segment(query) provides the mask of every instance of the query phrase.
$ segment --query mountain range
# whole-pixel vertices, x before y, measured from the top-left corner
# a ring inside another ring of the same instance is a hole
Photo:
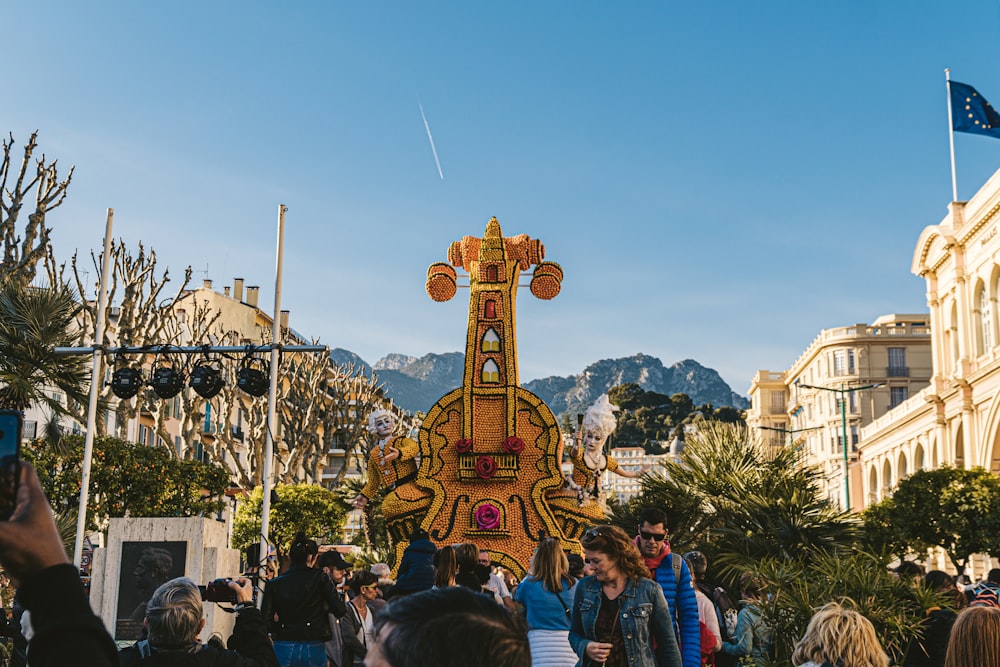
[[[749,400],[732,390],[716,371],[690,359],[684,360],[667,367],[658,358],[640,353],[629,357],[601,360],[589,365],[579,374],[567,377],[553,376],[523,383],[524,387],[544,400],[557,416],[582,412],[611,387],[625,383],[634,383],[646,390],[668,395],[686,393],[696,404],[711,403],[716,407],[730,406],[742,409],[749,407]],[[464,366],[464,354],[456,352],[441,354],[427,354],[420,358],[399,354],[388,354],[371,366],[355,353],[339,348],[331,350],[331,359],[338,364],[350,364],[368,374],[374,371],[386,392],[399,407],[411,412],[427,412],[444,394],[461,385]]]

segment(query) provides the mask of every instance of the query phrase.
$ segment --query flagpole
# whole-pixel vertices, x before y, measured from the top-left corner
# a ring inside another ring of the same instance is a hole
[[[947,96],[948,120],[951,167],[951,173],[953,197],[952,202],[958,202],[957,191],[957,184],[955,154],[954,142],[953,115],[950,87],[950,69],[946,67],[945,71]]]

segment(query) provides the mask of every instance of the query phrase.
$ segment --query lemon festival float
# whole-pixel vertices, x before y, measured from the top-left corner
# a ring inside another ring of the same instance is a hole
[[[582,502],[578,485],[565,483],[561,468],[563,445],[556,419],[550,408],[537,396],[520,386],[516,336],[516,297],[521,274],[531,270],[530,291],[535,297],[547,300],[559,295],[563,273],[558,264],[544,260],[544,244],[523,234],[505,238],[495,217],[491,219],[482,238],[467,236],[451,244],[446,262],[434,263],[428,268],[426,290],[434,301],[444,302],[456,296],[459,269],[468,274],[470,298],[463,384],[438,400],[421,425],[418,442],[396,436],[392,462],[380,464],[377,444],[369,458],[369,485],[364,495],[371,498],[384,481],[389,490],[381,507],[396,551],[397,564],[413,530],[421,526],[439,546],[469,541],[490,552],[492,559],[522,577],[537,542],[547,536],[559,538],[565,549],[579,551],[578,539],[587,526],[605,520],[603,502]]]

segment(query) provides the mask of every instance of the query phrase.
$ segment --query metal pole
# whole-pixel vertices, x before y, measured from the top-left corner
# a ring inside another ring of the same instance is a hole
[[[101,275],[100,279],[92,367],[92,373],[82,469],[81,486],[74,552],[74,565],[79,570],[81,564],[86,525],[87,506],[89,501],[89,484],[92,461],[93,445],[96,428],[96,415],[99,391],[102,377],[103,343],[108,295],[107,284],[110,268],[113,215],[113,209],[108,207],[107,212]],[[85,300],[85,294],[80,297]]]
[[[276,271],[272,333],[272,345],[270,357],[270,380],[262,483],[262,513],[260,547],[261,562],[266,562],[268,541],[272,464],[276,423],[276,402],[281,324],[281,304],[284,228],[284,220],[287,207],[280,203],[278,214]]]
[[[952,187],[953,193],[953,202],[958,202],[957,191],[957,183],[954,140],[954,126],[950,84],[950,69],[945,69],[947,97],[948,120],[951,168]]]
[[[843,461],[844,465],[843,469],[845,494],[845,507],[848,512],[851,508],[848,467],[848,448],[847,431],[846,408],[846,396],[851,390],[845,390],[844,386],[842,383],[840,390],[843,442]]]

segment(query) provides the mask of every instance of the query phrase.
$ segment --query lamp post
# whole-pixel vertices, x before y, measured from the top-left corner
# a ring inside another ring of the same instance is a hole
[[[790,449],[793,449],[794,441],[793,437],[795,433],[810,431],[819,429],[821,427],[810,427],[798,429],[787,429],[778,427],[762,426],[757,426],[758,429],[775,431],[788,434],[789,440],[789,445]]]
[[[795,385],[798,387],[833,392],[839,394],[841,405],[841,412],[843,447],[843,467],[845,498],[845,509],[849,512],[851,508],[850,497],[848,466],[848,447],[847,430],[846,407],[846,396],[855,392],[882,386],[885,383],[875,383],[861,386],[847,387],[842,382],[839,388],[825,387],[800,383],[797,379]]]

